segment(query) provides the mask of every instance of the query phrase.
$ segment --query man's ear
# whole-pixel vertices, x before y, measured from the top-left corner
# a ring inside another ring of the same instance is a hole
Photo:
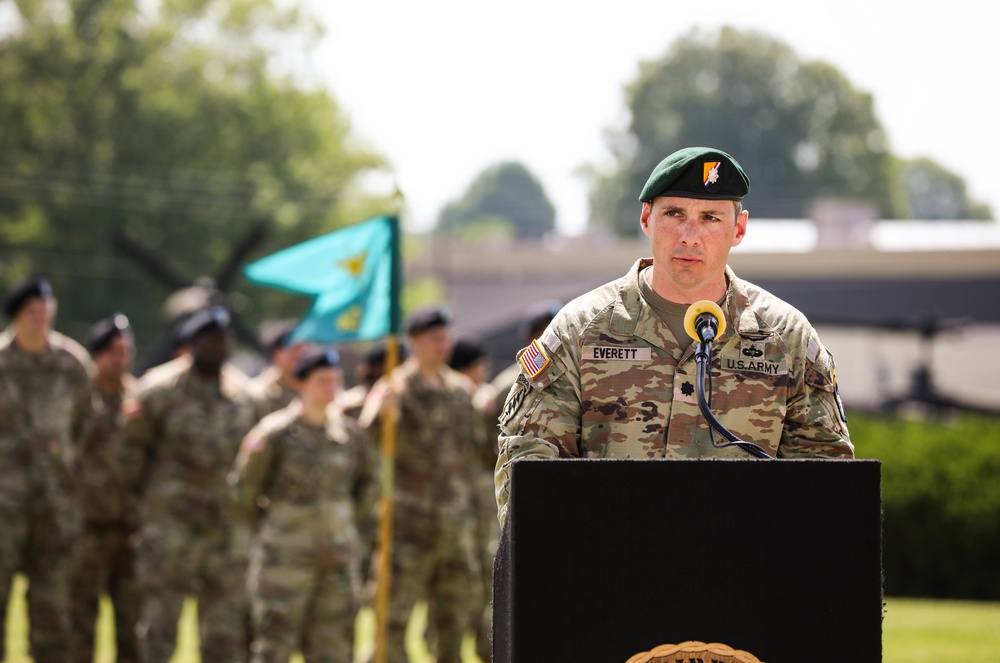
[[[732,246],[736,246],[740,244],[746,233],[748,220],[748,210],[742,210],[736,220],[736,230]]]
[[[640,227],[645,235],[649,236],[649,220],[651,213],[651,204],[648,202],[643,202],[640,217]]]

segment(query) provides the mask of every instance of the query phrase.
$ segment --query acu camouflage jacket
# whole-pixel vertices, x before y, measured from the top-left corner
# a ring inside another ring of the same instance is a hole
[[[0,482],[0,510],[11,509],[19,512],[31,508],[35,510],[75,508],[72,502],[72,470],[79,440],[91,411],[91,364],[86,351],[71,339],[53,330],[49,335],[49,346],[42,354],[32,355],[19,351],[10,332],[0,337],[0,467],[4,468]]]
[[[748,457],[737,448],[716,449],[710,441],[708,427],[700,413],[695,392],[696,367],[693,343],[680,344],[639,293],[640,271],[653,263],[651,259],[638,260],[626,276],[575,299],[557,315],[538,344],[548,363],[533,379],[522,369],[501,413],[496,488],[501,521],[506,514],[511,463],[522,458],[601,458]],[[833,360],[804,316],[793,307],[753,284],[739,279],[727,268],[728,289],[723,308],[728,322],[713,348],[710,395],[712,410],[721,423],[741,439],[755,443],[775,457],[854,457],[836,386]]]

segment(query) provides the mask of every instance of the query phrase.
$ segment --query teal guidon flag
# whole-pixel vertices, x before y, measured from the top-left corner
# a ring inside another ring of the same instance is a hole
[[[399,222],[396,216],[379,216],[301,243],[260,259],[243,267],[245,276],[254,283],[314,297],[313,306],[293,333],[291,340],[326,344],[375,339],[399,332],[401,276]]]

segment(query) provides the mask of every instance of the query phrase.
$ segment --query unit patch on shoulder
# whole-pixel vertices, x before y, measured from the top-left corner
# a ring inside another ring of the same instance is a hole
[[[551,361],[546,353],[543,345],[536,339],[520,354],[519,360],[525,372],[530,379],[535,379],[548,367]]]

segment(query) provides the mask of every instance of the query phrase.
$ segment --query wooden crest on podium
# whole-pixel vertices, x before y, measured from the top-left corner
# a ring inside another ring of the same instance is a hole
[[[697,660],[715,663],[764,663],[748,652],[734,649],[719,643],[705,643],[697,641],[687,641],[676,645],[670,644],[661,645],[648,652],[642,652],[629,658],[627,663],[676,663],[678,655],[698,654]],[[711,656],[706,658],[706,653]]]

